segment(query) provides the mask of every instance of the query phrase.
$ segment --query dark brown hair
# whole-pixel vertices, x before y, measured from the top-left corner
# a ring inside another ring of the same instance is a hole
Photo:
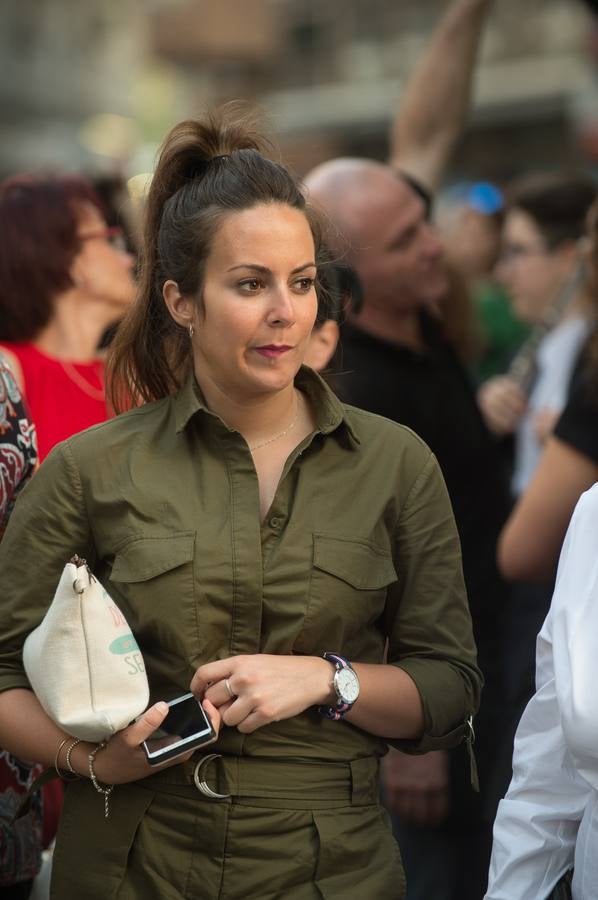
[[[507,194],[508,207],[521,210],[531,217],[541,233],[548,248],[553,249],[567,241],[577,241],[584,233],[587,213],[598,192],[596,183],[590,178],[582,174],[572,174],[555,173],[526,176],[513,184]]]
[[[163,300],[162,289],[166,280],[173,279],[183,296],[200,297],[204,269],[216,230],[226,215],[262,204],[281,203],[304,212],[312,230],[318,263],[323,260],[323,250],[318,220],[307,205],[298,183],[282,165],[266,157],[262,151],[265,143],[234,110],[227,109],[202,121],[188,120],[177,124],[167,136],[161,150],[147,201],[139,287],[136,301],[119,328],[111,349],[108,370],[108,393],[116,412],[132,404],[164,398],[178,389],[191,370],[192,358],[187,331],[174,322]],[[323,296],[317,280],[318,296]]]
[[[77,236],[79,215],[82,204],[91,203],[102,213],[101,204],[90,183],[81,177],[45,173],[16,175],[0,183],[0,341],[31,341],[51,320],[54,298],[72,285],[70,270],[73,261],[82,246]]]

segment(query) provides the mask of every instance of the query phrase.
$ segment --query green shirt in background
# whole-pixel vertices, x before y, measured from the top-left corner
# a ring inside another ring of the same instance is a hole
[[[518,319],[514,313],[510,299],[506,291],[498,282],[488,280],[478,283],[473,289],[472,294],[475,312],[481,329],[484,346],[481,358],[475,367],[474,376],[475,382],[479,384],[494,376],[504,374],[517,351],[529,333],[529,326]]]
[[[421,693],[425,714],[425,733],[420,742],[390,741],[402,749],[419,751],[452,746],[463,737],[465,719],[477,709],[481,685],[461,569],[460,548],[446,489],[435,459],[421,440],[401,425],[341,404],[315,373],[303,368],[295,381],[312,403],[318,427],[289,457],[266,522],[259,523],[258,480],[245,440],[206,408],[194,377],[175,395],[131,411],[69,439],[53,450],[19,500],[0,549],[0,690],[29,686],[20,660],[24,638],[43,618],[65,563],[76,553],[83,557],[123,611],[143,651],[153,701],[185,693],[197,665],[236,654],[320,654],[329,649],[357,662],[382,663],[388,640],[388,662],[409,672]],[[213,751],[228,754],[350,760],[384,754],[387,742],[347,723],[327,720],[313,708],[293,718],[268,725],[247,736],[225,726]]]

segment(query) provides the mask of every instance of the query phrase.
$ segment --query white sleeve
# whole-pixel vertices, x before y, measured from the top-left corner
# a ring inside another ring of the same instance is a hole
[[[567,537],[570,544],[570,559],[564,569],[553,600],[554,638],[553,654],[559,707],[565,739],[576,769],[582,777],[593,789],[598,790],[598,522],[598,484],[583,495],[576,508]]]
[[[595,676],[598,671],[598,486],[594,486],[578,503],[563,546],[551,609],[537,641],[537,691],[524,712],[516,734],[513,762],[513,777],[505,799],[500,802],[494,829],[494,840],[486,900],[541,900],[547,896],[564,872],[572,866],[578,828],[593,784],[598,785],[598,693]]]

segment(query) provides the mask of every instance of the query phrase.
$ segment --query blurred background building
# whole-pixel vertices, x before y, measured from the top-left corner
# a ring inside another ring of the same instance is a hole
[[[258,104],[284,158],[301,173],[323,159],[343,152],[385,158],[390,117],[400,102],[401,88],[448,0],[106,0],[5,0],[0,5],[0,113],[1,117],[0,174],[48,164],[131,175],[151,168],[157,144],[171,123],[230,99],[242,98]],[[469,126],[454,156],[452,177],[505,179],[527,167],[552,167],[577,162],[598,165],[597,21],[581,0],[499,0],[485,34]]]

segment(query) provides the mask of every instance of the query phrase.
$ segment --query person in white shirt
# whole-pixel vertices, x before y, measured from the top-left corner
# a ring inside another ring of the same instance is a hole
[[[596,900],[598,894],[598,483],[579,499],[563,546],[551,608],[539,636],[537,647],[537,690],[525,711],[516,734],[513,762],[513,777],[506,797],[501,801],[494,827],[494,840],[486,900],[545,900],[568,869],[574,868],[572,891],[574,900]]]

